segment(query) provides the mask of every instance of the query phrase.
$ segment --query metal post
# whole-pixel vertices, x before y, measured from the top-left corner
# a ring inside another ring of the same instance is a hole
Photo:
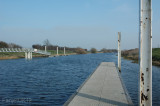
[[[47,46],[45,46],[45,53],[47,50]]]
[[[121,71],[121,32],[118,32],[118,67],[120,73]]]
[[[58,52],[58,46],[57,49],[57,57],[59,55]]]
[[[65,46],[64,49],[64,55],[66,55],[65,52]]]
[[[140,16],[140,79],[139,100],[139,105],[142,106],[152,106],[152,22],[151,18],[152,12],[152,0],[141,0],[140,5],[141,12]]]

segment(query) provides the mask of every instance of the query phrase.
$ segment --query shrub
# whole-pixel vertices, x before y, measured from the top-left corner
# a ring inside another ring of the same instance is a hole
[[[78,54],[86,54],[86,53],[85,49],[80,48],[76,48],[76,51],[74,51]]]
[[[97,50],[95,48],[91,48],[90,52],[91,50],[91,53],[97,53]]]

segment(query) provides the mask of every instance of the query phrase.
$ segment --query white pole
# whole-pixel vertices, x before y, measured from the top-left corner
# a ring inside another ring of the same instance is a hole
[[[140,99],[139,104],[141,106],[152,106],[152,16],[151,18],[152,12],[152,0],[141,0],[140,5],[141,16],[140,21],[140,53],[140,83],[139,96],[140,94],[139,101]]]
[[[29,52],[29,59],[31,59],[31,52]]]
[[[120,73],[121,71],[121,32],[118,32],[118,67]]]
[[[25,59],[27,59],[28,55],[27,51],[26,53],[25,51]]]
[[[45,46],[45,53],[47,50],[47,46]]]
[[[65,46],[64,49],[64,55],[66,55],[65,52]]]
[[[57,57],[59,55],[58,52],[58,46],[57,49]]]
[[[30,59],[30,52],[28,52],[27,60],[28,59]]]
[[[30,52],[30,59],[32,59],[32,52]]]

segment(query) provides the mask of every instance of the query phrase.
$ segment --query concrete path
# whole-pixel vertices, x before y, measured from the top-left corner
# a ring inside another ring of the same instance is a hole
[[[64,105],[65,106],[128,106],[133,105],[131,100],[121,80],[121,78],[118,71],[117,70],[115,64],[111,62],[102,62],[96,70],[82,85],[77,91]]]

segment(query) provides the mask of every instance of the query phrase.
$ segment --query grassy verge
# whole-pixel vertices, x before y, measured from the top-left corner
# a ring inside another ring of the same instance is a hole
[[[24,58],[25,57],[25,53],[23,52],[0,52],[0,60],[9,59],[15,59]],[[47,57],[44,55],[33,53],[33,55],[32,53],[33,57]]]
[[[56,50],[47,50],[47,52],[50,52],[52,56],[53,56],[57,55],[57,51]],[[66,56],[68,54],[75,54],[75,52],[66,50],[65,52]],[[63,50],[59,50],[58,53],[59,51],[59,55],[64,55],[64,51]]]
[[[138,55],[139,57],[138,53],[138,49],[134,49],[130,50],[122,51],[122,55],[124,59],[134,60],[133,61],[134,63],[138,63]],[[153,48],[152,51],[152,64],[158,66],[160,66],[160,48]]]
[[[12,52],[14,53],[6,52],[0,52],[0,59],[13,59],[24,58],[24,53]]]
[[[14,59],[25,58],[25,53],[23,52],[0,52],[0,60],[9,59]],[[57,55],[57,51],[55,50],[48,50],[48,52],[51,52],[51,56],[53,56]],[[46,56],[41,54],[33,53],[32,56],[35,57],[46,57]],[[71,51],[66,50],[66,55],[77,54]],[[63,50],[59,50],[59,55],[64,55],[64,51]]]

